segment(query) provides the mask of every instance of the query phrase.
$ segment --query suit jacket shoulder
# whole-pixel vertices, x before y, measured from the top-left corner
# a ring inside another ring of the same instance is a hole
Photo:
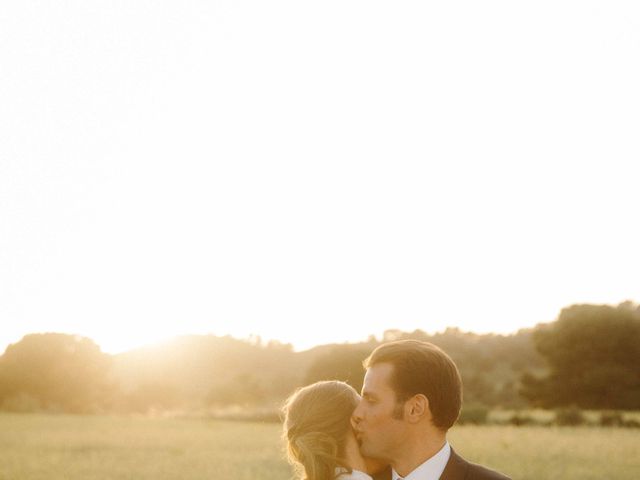
[[[464,459],[460,456],[452,449],[450,458],[439,480],[511,480],[510,478],[500,473],[480,465],[469,462]]]
[[[489,469],[480,465],[469,462],[464,459],[451,448],[451,455],[439,480],[511,480],[510,478],[498,472]],[[391,480],[392,476],[390,466],[384,470],[372,476],[374,480]]]

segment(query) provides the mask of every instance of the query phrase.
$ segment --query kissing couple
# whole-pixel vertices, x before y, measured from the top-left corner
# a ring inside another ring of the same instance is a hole
[[[299,389],[285,402],[283,431],[289,461],[295,466],[300,480],[510,480],[507,476],[465,460],[452,449],[447,439],[447,433],[459,416],[462,400],[462,381],[456,365],[446,353],[431,343],[412,340],[385,343],[377,347],[363,363],[366,370],[361,396],[347,383],[336,381],[321,381]]]

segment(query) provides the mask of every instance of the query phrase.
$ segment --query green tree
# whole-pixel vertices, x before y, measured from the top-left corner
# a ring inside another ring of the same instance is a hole
[[[127,411],[132,412],[147,413],[154,410],[168,410],[177,407],[180,401],[179,392],[175,387],[167,383],[159,382],[154,383],[146,383],[138,386],[131,392],[123,396],[122,403],[119,407]]]
[[[351,384],[359,393],[362,387],[364,374],[363,363],[364,359],[371,353],[371,349],[366,346],[364,348],[358,345],[345,344],[343,345],[335,345],[314,361],[309,368],[304,383],[309,384],[317,381],[326,380],[339,380]]]
[[[407,334],[396,330],[385,332],[385,340],[413,339],[431,342],[441,348],[454,360],[462,376],[465,404],[478,404],[513,408],[524,407],[527,401],[519,395],[520,379],[525,366],[536,371],[545,371],[543,359],[536,350],[533,343],[531,331],[524,329],[512,335],[480,334],[462,331],[457,328],[448,328],[444,331],[431,336],[420,330]]]
[[[254,374],[241,374],[221,385],[214,387],[207,396],[206,400],[208,404],[216,406],[224,406],[233,405],[250,406],[259,404],[265,400],[265,394],[263,388]]]
[[[575,405],[582,408],[613,409],[640,409],[640,311],[626,302],[616,307],[601,305],[575,305],[562,310],[556,322],[538,326],[534,332],[534,341],[537,349],[549,364],[549,374],[545,377],[538,377],[528,373],[522,376],[522,392],[534,405],[550,407]]]
[[[15,398],[30,398],[43,409],[76,413],[87,412],[102,408],[110,401],[111,389],[108,378],[110,367],[110,356],[104,354],[92,340],[84,337],[63,334],[47,333],[26,335],[19,343],[10,345],[0,359],[0,403],[11,404]]]

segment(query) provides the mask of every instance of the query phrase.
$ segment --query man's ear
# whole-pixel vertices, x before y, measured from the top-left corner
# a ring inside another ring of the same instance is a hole
[[[430,419],[431,415],[428,398],[422,394],[416,394],[405,402],[405,418],[411,423],[415,423],[427,417]]]

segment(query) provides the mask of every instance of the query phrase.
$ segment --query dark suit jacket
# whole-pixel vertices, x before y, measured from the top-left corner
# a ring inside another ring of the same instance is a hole
[[[509,477],[479,465],[468,462],[451,449],[451,455],[439,480],[510,480]],[[390,466],[388,468],[373,476],[374,480],[389,480],[392,478]]]

